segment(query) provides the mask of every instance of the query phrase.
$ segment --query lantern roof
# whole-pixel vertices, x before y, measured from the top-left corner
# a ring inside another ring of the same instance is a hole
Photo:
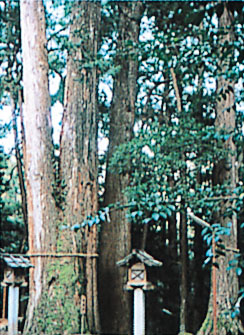
[[[30,262],[28,259],[23,256],[14,256],[10,254],[6,255],[8,256],[2,256],[3,259],[7,266],[11,268],[27,268],[34,267]]]
[[[119,266],[130,266],[135,263],[139,261],[139,262],[143,263],[148,266],[152,267],[153,266],[162,266],[163,264],[162,262],[155,259],[145,251],[143,250],[137,249],[133,249],[131,253],[116,263]]]

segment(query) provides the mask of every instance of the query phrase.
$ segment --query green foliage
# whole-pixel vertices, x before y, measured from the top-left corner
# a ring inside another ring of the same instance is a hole
[[[109,212],[112,209],[110,208],[114,208],[116,211],[119,207],[118,204],[112,204],[111,206],[105,207],[98,211],[96,215],[92,216],[92,215],[87,216],[87,218],[80,224],[81,223],[77,223],[71,227],[69,227],[66,225],[62,225],[61,229],[69,229],[77,231],[78,229],[83,228],[87,225],[90,227],[95,224],[97,225],[102,224],[102,222],[108,221],[109,222],[110,221]]]
[[[131,220],[144,223],[151,221],[158,221],[159,218],[166,219],[173,214],[171,213],[179,210],[180,199],[184,199],[187,205],[195,209],[206,207],[212,210],[213,202],[205,202],[203,198],[209,198],[218,196],[221,190],[217,187],[210,187],[206,184],[197,183],[198,175],[201,172],[203,180],[212,174],[213,168],[213,162],[217,154],[225,156],[225,150],[222,148],[221,141],[216,141],[216,133],[214,127],[208,127],[203,130],[200,124],[195,124],[186,117],[181,127],[178,123],[170,125],[160,125],[157,119],[149,124],[148,127],[139,131],[131,142],[120,146],[111,161],[111,168],[113,173],[130,173],[131,177],[130,185],[126,191],[127,196],[130,202],[136,203],[136,210],[131,211]],[[183,179],[180,173],[183,170],[187,171]],[[172,186],[172,179],[174,182]]]
[[[5,204],[3,198],[4,193],[9,190],[10,186],[9,187],[9,182],[10,181],[6,180],[5,171],[7,168],[7,161],[8,157],[6,153],[5,155],[2,145],[0,148],[0,196],[0,206],[1,212],[0,210],[1,216],[1,222],[2,222],[4,215],[4,206]]]
[[[51,95],[51,103],[52,107],[58,100],[62,105],[64,101],[64,86],[66,74],[67,51],[69,47],[68,35],[69,19],[69,13],[71,9],[70,3],[60,0],[62,1],[43,1],[46,8],[45,15],[46,13],[46,18],[47,30],[46,28],[48,57],[49,69],[50,78],[59,83],[58,90]]]
[[[226,248],[224,242],[223,243],[224,236],[231,236],[232,224],[230,221],[227,225],[228,226],[223,226],[220,224],[212,224],[211,226],[211,230],[208,226],[202,230],[203,241],[205,241],[208,247],[208,249],[206,252],[206,258],[204,262],[204,266],[213,260],[214,253],[213,248],[213,237],[215,242],[216,247],[215,252],[216,264],[214,265],[218,266],[218,259],[220,256],[224,256],[224,258],[229,251],[230,250],[226,250]],[[229,262],[230,266],[230,267],[226,268],[227,271],[233,268],[231,265],[236,265],[236,257],[239,257],[239,254],[235,254],[234,259]],[[239,270],[236,271],[236,272],[238,276]]]
[[[20,82],[22,74],[22,65],[20,55],[20,16],[19,1],[12,0],[10,1],[1,1],[0,8],[0,61],[1,65],[0,78],[0,98],[1,102],[0,113],[4,113],[4,106],[9,105],[9,93],[11,93],[12,97],[16,98],[20,87]],[[2,236],[1,237],[1,247],[10,252],[18,252],[23,241],[25,229],[21,212],[21,200],[18,182],[18,177],[16,174],[14,157],[6,154],[2,145],[0,148],[1,171],[0,180],[0,193],[1,197],[0,204],[0,220]],[[9,134],[11,127],[11,123],[7,124],[0,124],[0,139]]]
[[[7,252],[18,252],[21,248],[25,233],[25,229],[23,221],[21,206],[21,201],[18,180],[16,173],[15,166],[11,159],[13,159],[5,153],[3,147],[0,146],[0,220],[1,238],[1,242],[0,246]]]
[[[0,14],[0,45],[1,43],[0,54],[1,71],[0,76],[0,98],[6,95],[6,91],[12,91],[12,93],[16,93],[16,91],[19,87],[22,74],[22,64],[20,60],[20,27],[20,16],[19,1],[12,0],[10,1],[1,1]]]

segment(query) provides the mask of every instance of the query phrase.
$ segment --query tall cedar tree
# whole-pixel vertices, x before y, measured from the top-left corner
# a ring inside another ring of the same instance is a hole
[[[227,4],[222,4],[222,13],[219,19],[219,25],[220,35],[219,42],[220,46],[219,65],[221,72],[217,81],[217,92],[220,96],[216,103],[216,116],[215,123],[217,132],[224,132],[229,135],[227,140],[223,143],[228,156],[215,162],[213,177],[213,184],[227,187],[227,194],[232,195],[236,186],[237,171],[236,170],[236,150],[233,135],[235,128],[235,111],[234,82],[225,75],[228,71],[233,58],[232,52],[225,53],[233,48],[228,49],[234,40],[234,34],[232,26],[233,22],[233,13],[228,9]],[[216,296],[217,304],[217,335],[238,334],[238,327],[237,320],[233,320],[230,313],[236,302],[238,297],[238,279],[234,268],[228,271],[229,263],[235,255],[230,251],[226,251],[225,256],[220,256],[217,260],[216,276],[217,288]],[[227,227],[230,222],[232,223],[230,234],[222,237],[222,242],[228,250],[236,249],[237,245],[237,222],[236,215],[233,211],[233,202],[229,200],[221,203],[220,209],[215,218],[216,222],[220,222],[223,227]],[[197,334],[201,335],[213,334],[213,295],[215,294],[212,288],[210,297],[207,316],[201,328]]]
[[[50,100],[48,86],[48,67],[46,45],[44,8],[42,1],[22,0],[21,5],[21,18],[23,61],[24,106],[26,137],[26,170],[28,202],[29,253],[61,252],[68,253],[76,252],[80,250],[94,255],[96,248],[96,229],[93,227],[82,232],[79,238],[69,229],[61,230],[58,223],[70,227],[75,223],[82,223],[88,215],[97,210],[97,175],[96,154],[97,150],[96,135],[97,131],[96,112],[96,89],[97,81],[94,60],[97,50],[99,14],[99,7],[96,3],[82,2],[75,2],[71,15],[70,39],[71,49],[68,59],[65,95],[65,108],[62,128],[60,152],[60,185],[64,202],[57,209],[54,188],[55,183],[52,163],[53,149],[51,131]],[[80,296],[83,292],[87,296],[88,314],[88,329],[94,332],[98,331],[98,323],[96,280],[96,262],[94,258],[88,258],[80,264],[76,258],[64,258],[60,260],[52,261],[44,257],[32,257],[31,261],[35,267],[30,272],[30,295],[27,321],[25,327],[25,334],[69,334],[79,331],[79,323]],[[82,70],[82,64],[92,62],[92,66]],[[82,241],[81,246],[77,243]]]
[[[88,216],[96,213],[98,209],[97,158],[97,83],[98,81],[95,60],[98,48],[98,35],[100,20],[100,7],[98,2],[89,3],[89,2],[78,1],[73,4],[71,19],[70,36],[71,50],[68,57],[67,72],[65,92],[64,111],[62,123],[60,153],[60,179],[65,186],[64,191],[66,193],[63,216],[66,224],[70,227],[85,220]],[[97,294],[96,263],[96,259],[89,257],[81,265],[87,283],[85,293],[87,297],[87,308],[89,329],[94,332],[98,330],[99,326]],[[89,228],[88,225],[82,230],[80,238],[76,240],[74,232],[70,233],[70,239],[68,242],[66,234],[64,238],[65,251],[81,251],[90,254],[95,254],[97,241],[97,233],[95,224]]]
[[[118,4],[119,16],[118,28],[116,65],[120,65],[120,70],[115,76],[114,80],[113,99],[110,114],[110,126],[106,181],[105,184],[105,206],[118,203],[122,206],[127,204],[127,200],[123,192],[128,185],[129,181],[129,174],[119,174],[110,170],[110,160],[119,145],[127,142],[131,139],[133,130],[137,89],[138,64],[135,45],[138,41],[141,14],[142,12],[142,3],[137,2],[122,2]],[[101,232],[99,267],[99,284],[101,325],[103,334],[130,334],[131,330],[131,305],[130,294],[123,289],[126,279],[126,269],[116,266],[116,262],[131,252],[131,225],[127,218],[125,209],[120,209],[111,212],[110,221],[103,224]]]
[[[54,182],[53,176],[52,159],[52,145],[50,103],[48,87],[48,67],[46,46],[45,25],[45,18],[43,5],[41,1],[22,0],[21,3],[21,27],[23,59],[23,73],[24,93],[25,109],[26,151],[26,165],[25,169],[26,173],[28,201],[29,253],[35,253],[52,252],[55,250],[56,238],[56,226],[57,218],[55,206],[55,202],[52,196],[52,186]],[[35,266],[30,272],[30,294],[27,323],[27,329],[31,329],[34,312],[37,307],[46,284],[46,279],[47,275],[45,269],[47,262],[46,258],[31,258],[31,263]]]

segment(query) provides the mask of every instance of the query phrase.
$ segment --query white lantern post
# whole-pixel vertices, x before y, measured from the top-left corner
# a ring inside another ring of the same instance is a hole
[[[145,299],[144,292],[142,288],[135,288],[134,291],[134,296],[133,323],[133,331],[134,335],[145,335]]]
[[[154,289],[153,285],[147,281],[147,274],[145,265],[150,266],[162,266],[162,262],[156,260],[151,256],[143,250],[133,249],[131,254],[130,254],[123,259],[117,262],[117,266],[128,266],[128,280],[125,286],[125,290],[133,290],[134,297],[133,310],[133,335],[145,335],[145,331],[146,327],[145,322],[145,291]]]
[[[19,286],[15,286],[14,284],[9,286],[9,291],[8,300],[9,298],[8,307],[8,334],[11,335],[17,335],[18,333],[18,322],[19,302]]]

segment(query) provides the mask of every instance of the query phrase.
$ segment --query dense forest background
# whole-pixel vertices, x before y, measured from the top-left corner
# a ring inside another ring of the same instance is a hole
[[[29,292],[22,292],[21,309],[25,321],[22,326],[24,335],[73,334],[81,331],[80,299],[85,295],[87,300],[85,330],[89,334],[130,334],[132,330],[132,294],[123,289],[127,279],[127,269],[116,266],[116,262],[128,255],[133,248],[145,250],[163,263],[163,268],[148,269],[150,281],[155,285],[155,290],[146,293],[146,335],[197,334],[236,335],[242,332],[243,307],[243,230],[244,224],[243,201],[244,197],[243,180],[243,121],[244,117],[243,90],[244,52],[243,3],[234,1],[224,2],[122,1],[0,0],[0,120],[0,138],[5,144],[11,133],[14,139],[13,148],[9,151],[4,144],[0,146],[0,198],[1,253],[34,254],[82,253],[84,257],[31,257],[32,268],[29,277]],[[217,298],[217,331],[213,326],[214,313],[213,297]],[[211,279],[215,270],[217,286],[215,290]],[[11,120],[6,120],[6,114],[11,109]],[[63,117],[57,121],[60,109]],[[212,247],[214,238],[215,252]]]

